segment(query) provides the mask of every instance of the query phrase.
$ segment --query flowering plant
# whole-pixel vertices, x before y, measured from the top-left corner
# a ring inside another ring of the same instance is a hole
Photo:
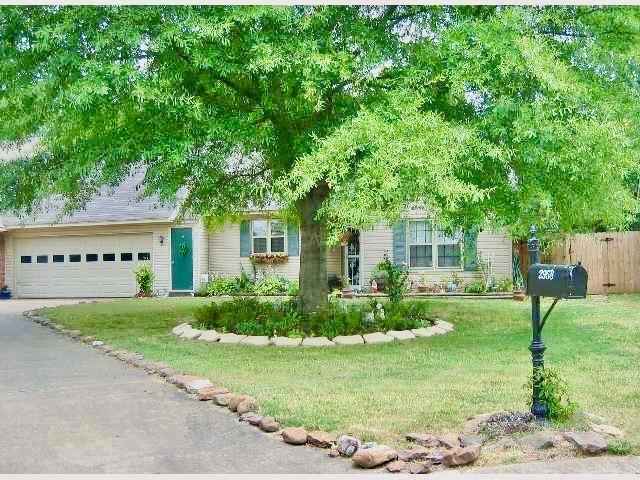
[[[288,258],[288,254],[284,253],[255,253],[250,256],[250,261],[254,264],[266,264],[270,265],[277,264],[281,264],[286,262]]]

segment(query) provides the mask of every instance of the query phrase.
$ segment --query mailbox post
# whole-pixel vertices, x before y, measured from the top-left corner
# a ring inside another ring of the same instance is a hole
[[[541,337],[540,310],[540,296],[536,295],[531,295],[532,321],[532,340],[529,347],[532,357],[533,371],[532,406],[531,413],[538,419],[543,419],[547,418],[547,410],[546,405],[542,402],[540,392],[541,392],[540,377],[534,374],[540,368],[544,368],[544,353],[546,349]],[[533,225],[530,230],[531,236],[527,243],[530,267],[540,263],[539,241],[536,236],[536,229]]]
[[[549,316],[559,299],[567,299],[586,298],[588,276],[586,270],[580,265],[548,265],[540,263],[539,241],[536,237],[536,228],[531,226],[531,236],[527,242],[530,264],[527,274],[527,294],[531,296],[532,314],[532,340],[529,347],[532,357],[533,369],[532,414],[538,419],[545,419],[548,415],[547,409],[541,398],[541,378],[535,373],[544,367],[544,353],[546,349],[541,336],[542,330]],[[553,297],[554,301],[541,320],[540,311],[540,297]]]

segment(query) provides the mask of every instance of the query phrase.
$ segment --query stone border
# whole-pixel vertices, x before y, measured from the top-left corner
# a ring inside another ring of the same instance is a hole
[[[116,349],[93,336],[83,336],[81,331],[67,329],[38,314],[36,310],[23,312],[24,317],[77,341],[84,343],[105,354],[145,371],[148,375],[155,375],[182,390],[191,398],[200,401],[210,401],[217,406],[224,407],[238,416],[239,421],[258,428],[265,433],[280,437],[283,442],[292,445],[305,445],[328,450],[328,456],[334,458],[350,458],[354,467],[361,469],[385,467],[387,472],[396,473],[424,474],[439,470],[472,464],[476,461],[487,438],[483,434],[480,427],[498,416],[510,412],[496,412],[477,415],[468,419],[460,433],[451,432],[436,436],[430,433],[410,433],[405,435],[405,440],[411,443],[409,447],[399,451],[385,445],[380,445],[374,442],[363,442],[347,433],[342,435],[321,431],[308,431],[300,426],[281,429],[280,423],[273,417],[259,415],[257,402],[253,397],[231,392],[223,386],[216,386],[208,379],[183,373],[162,362],[145,361],[143,354]],[[590,432],[565,432],[560,436],[582,454],[593,455],[607,453],[607,438],[621,438],[625,433],[615,427],[604,424],[606,420],[593,415],[589,415]],[[548,448],[550,432],[533,432],[528,440],[537,449]],[[372,335],[385,335],[380,331]],[[555,437],[550,443],[556,443]],[[558,432],[551,432],[552,436]]]
[[[287,337],[249,336],[232,333],[221,333],[214,330],[204,330],[194,329],[190,324],[185,322],[173,328],[170,332],[176,337],[188,340],[194,340],[211,343],[249,345],[247,346],[262,347],[272,346],[281,347],[327,347],[339,345],[382,344],[397,341],[412,340],[416,338],[447,334],[454,330],[454,324],[438,319],[433,326],[401,331],[374,332],[362,335],[337,336],[332,339],[325,337],[313,337],[297,338]]]

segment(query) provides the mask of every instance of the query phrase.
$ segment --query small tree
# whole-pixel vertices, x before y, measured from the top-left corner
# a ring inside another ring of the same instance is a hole
[[[405,296],[407,289],[408,272],[406,266],[407,265],[397,265],[391,262],[391,261],[386,253],[383,260],[377,265],[377,269],[383,272],[386,272],[387,282],[387,291],[390,302],[396,303],[400,302]]]
[[[136,269],[134,273],[136,281],[138,288],[138,292],[137,296],[144,297],[148,297],[153,296],[153,283],[154,275],[152,270],[150,266],[146,264],[142,264]]]

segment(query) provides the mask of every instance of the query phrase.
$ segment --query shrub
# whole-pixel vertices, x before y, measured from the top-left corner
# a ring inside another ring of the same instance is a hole
[[[295,296],[299,295],[299,282],[296,280],[290,282],[288,286],[287,293],[290,296]]]
[[[615,455],[629,455],[633,452],[633,448],[630,442],[622,439],[620,439],[609,442],[607,446],[608,453]]]
[[[290,281],[286,278],[281,276],[273,275],[265,278],[255,283],[253,287],[253,294],[260,295],[266,296],[284,294],[288,292]]]
[[[487,289],[485,283],[481,281],[475,281],[468,283],[465,287],[465,292],[469,293],[480,294],[486,293]]]
[[[535,368],[524,387],[530,392],[534,383],[539,382],[541,387],[541,400],[545,405],[550,419],[559,422],[563,422],[571,418],[577,409],[577,404],[570,400],[568,394],[568,389],[566,381],[560,377],[556,371],[550,368]],[[531,398],[528,403],[531,407]]]
[[[391,262],[388,256],[385,253],[383,261],[376,266],[378,270],[386,273],[386,278],[387,282],[386,287],[390,302],[399,302],[403,299],[407,289],[407,285],[408,271],[404,268]]]
[[[239,289],[238,284],[234,279],[218,277],[210,281],[207,288],[209,296],[234,295],[240,293]]]
[[[138,288],[138,296],[153,296],[153,282],[154,276],[153,272],[151,268],[148,264],[142,264],[134,273],[136,281]]]
[[[513,283],[512,279],[508,278],[506,278],[501,280],[494,283],[494,287],[496,291],[501,292],[509,292],[513,290]]]

